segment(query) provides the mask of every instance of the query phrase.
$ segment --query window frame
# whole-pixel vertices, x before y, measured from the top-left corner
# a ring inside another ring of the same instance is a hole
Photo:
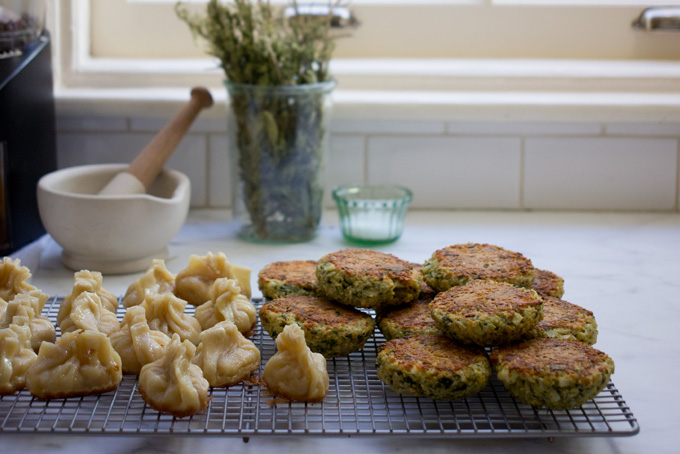
[[[338,98],[342,102],[361,104],[362,95],[372,104],[390,104],[389,96],[395,97],[395,103],[403,105],[436,104],[497,107],[520,105],[527,107],[546,105],[574,105],[580,103],[584,106],[599,104],[610,110],[620,106],[636,107],[640,112],[654,110],[657,118],[672,118],[671,110],[680,107],[680,61],[555,60],[535,59],[516,60],[490,59],[357,59],[345,58],[331,60],[331,72],[339,82],[338,91],[347,92]],[[215,61],[209,58],[197,59],[161,59],[147,60],[116,58],[95,58],[90,55],[89,18],[89,0],[68,0],[64,2],[48,2],[48,27],[54,30],[55,82],[57,97],[71,103],[99,97],[129,101],[146,97],[176,101],[177,91],[188,86],[202,85],[212,88],[222,88],[222,74]],[[541,2],[542,0],[492,0],[503,3]],[[636,0],[636,5],[647,0]]]

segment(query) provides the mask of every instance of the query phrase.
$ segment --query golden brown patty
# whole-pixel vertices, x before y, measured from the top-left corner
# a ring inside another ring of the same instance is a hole
[[[391,306],[402,305],[415,300],[419,296],[422,280],[421,276],[410,263],[402,260],[393,255],[377,251],[362,249],[345,249],[322,257],[317,263],[316,273],[321,293],[325,296],[333,300],[350,306],[379,309]]]
[[[400,307],[390,311],[378,314],[376,321],[379,328],[386,339],[389,340],[396,338],[409,337],[420,334],[443,334],[436,326],[429,309],[429,304],[433,299],[420,299],[404,307]]]
[[[557,298],[549,297],[544,297],[543,318],[526,336],[530,338],[535,337],[548,337],[578,340],[592,345],[596,343],[598,334],[596,321],[592,312],[582,307]]]
[[[499,379],[510,393],[523,403],[537,407],[544,406],[551,409],[564,410],[580,406],[597,395],[607,384],[611,375],[614,371],[614,363],[609,356],[585,343],[569,339],[537,338],[522,343],[498,348],[491,353],[491,360],[497,370]]]
[[[265,303],[259,310],[260,319],[265,330],[274,338],[280,334],[287,325],[296,324],[302,328],[305,334],[305,340],[312,351],[320,353],[326,357],[344,356],[361,349],[368,338],[373,334],[375,323],[371,316],[356,309],[339,305],[321,297],[295,295],[291,295]]]
[[[258,276],[258,285],[265,298],[274,299],[294,294],[303,295],[317,295],[318,287],[316,276],[316,261],[310,260],[297,260],[295,261],[287,261],[275,262],[265,266],[260,272]]]
[[[505,282],[524,287],[530,286],[535,277],[535,270],[530,260],[519,253],[510,251],[497,246],[486,244],[469,243],[454,245],[435,251],[431,257],[425,263],[422,269],[423,275],[428,284],[436,290],[441,292],[455,286],[463,285],[472,280],[492,280],[500,282]]]
[[[417,335],[412,337],[394,339],[381,345],[376,361],[378,378],[398,393],[444,400],[460,399],[472,396],[485,387],[492,370],[485,352],[479,349],[460,346],[441,335]]]
[[[541,296],[546,296],[558,298],[562,297],[564,293],[564,279],[552,272],[544,270],[536,269],[536,276],[530,288],[536,291]]]
[[[422,264],[410,263],[413,267],[421,276],[421,289],[419,298],[422,299],[433,298],[438,292],[428,284],[422,276]]]
[[[468,344],[472,343],[484,347],[503,345],[520,339],[542,319],[543,300],[535,291],[499,282],[475,280],[463,286],[454,287],[445,292],[438,294],[429,306],[433,318],[437,327],[453,340]]]

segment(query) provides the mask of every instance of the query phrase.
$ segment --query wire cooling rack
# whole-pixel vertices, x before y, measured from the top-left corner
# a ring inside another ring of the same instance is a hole
[[[43,400],[34,399],[26,390],[0,398],[0,433],[102,434],[113,435],[178,435],[285,436],[329,435],[344,436],[412,436],[458,438],[629,436],[639,432],[638,421],[612,382],[596,397],[579,408],[567,411],[554,411],[534,408],[516,401],[496,378],[492,378],[488,386],[474,397],[455,401],[438,401],[395,394],[377,378],[375,363],[378,346],[385,341],[377,329],[363,349],[348,356],[327,360],[331,387],[323,402],[314,404],[279,402],[268,394],[266,388],[255,384],[241,384],[228,388],[211,389],[212,398],[206,410],[189,418],[177,418],[157,412],[145,404],[137,389],[137,376],[125,374],[116,391],[79,398]],[[259,323],[251,339],[261,351],[262,365],[275,353],[275,343]],[[54,298],[46,304],[44,312],[55,324],[61,298]],[[119,309],[119,319],[124,311]]]

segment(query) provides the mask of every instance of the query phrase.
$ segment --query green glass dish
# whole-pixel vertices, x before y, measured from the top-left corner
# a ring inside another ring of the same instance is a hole
[[[366,245],[390,243],[398,239],[402,234],[407,208],[412,199],[412,192],[408,189],[400,186],[390,185],[367,186],[341,186],[333,190],[333,198],[337,205],[342,233],[345,239],[351,242]]]

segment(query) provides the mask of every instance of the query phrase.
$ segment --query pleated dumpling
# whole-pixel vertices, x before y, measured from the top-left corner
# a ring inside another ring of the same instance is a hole
[[[182,340],[188,340],[195,345],[199,343],[199,335],[201,331],[201,326],[197,319],[190,315],[185,313],[186,302],[172,294],[164,294],[160,295],[149,295],[143,304],[146,310],[146,317],[150,329],[160,331],[171,337],[174,334],[178,334]]]
[[[175,294],[195,306],[201,305],[209,300],[209,289],[217,278],[231,278],[237,280],[240,290],[249,300],[251,296],[250,279],[251,270],[247,268],[237,266],[229,263],[224,253],[213,254],[209,251],[206,256],[191,255],[188,266],[177,274],[175,282]]]
[[[71,293],[65,297],[61,304],[57,318],[57,322],[60,326],[62,321],[71,311],[71,304],[81,293],[85,292],[96,293],[100,299],[103,307],[109,311],[115,314],[118,306],[118,301],[116,296],[110,292],[102,288],[103,282],[103,278],[101,272],[94,272],[87,270],[82,270],[74,273],[74,285]]]
[[[122,321],[120,330],[111,334],[110,339],[112,345],[121,357],[123,370],[124,373],[139,374],[142,366],[158,359],[162,354],[165,347],[170,341],[170,337],[159,331],[150,329],[146,319],[146,309],[140,305],[128,309]]]
[[[204,376],[212,387],[232,386],[245,379],[253,372],[258,369],[260,362],[260,352],[254,344],[243,336],[232,322],[224,321],[202,332],[200,336],[201,341],[197,349],[193,362],[202,369]]]
[[[294,401],[317,402],[323,400],[329,388],[329,378],[326,367],[326,361],[322,354],[312,352],[306,344],[303,330],[296,324],[286,326],[276,339],[277,351],[266,364],[263,371],[263,375],[269,389],[275,394]]]
[[[69,305],[70,311],[60,322],[60,326],[62,333],[75,331],[80,329],[85,330],[90,330],[102,332],[108,336],[119,330],[119,323],[115,314],[104,307],[103,301],[98,294],[85,291],[80,293]]]
[[[167,293],[173,293],[175,285],[175,276],[166,268],[164,260],[154,259],[151,266],[146,270],[145,274],[138,278],[129,286],[123,299],[123,305],[128,308],[137,305],[142,304],[147,295],[155,295]]]
[[[28,369],[35,361],[37,356],[31,347],[31,332],[29,326],[20,326],[13,324],[8,327],[0,330],[0,395],[11,394],[24,388],[26,383],[26,373]]]
[[[0,324],[4,320],[8,304],[13,299],[18,295],[28,293],[39,297],[40,304],[36,307],[36,314],[40,314],[46,301],[49,297],[27,282],[31,276],[30,270],[26,267],[21,265],[20,259],[13,259],[4,256],[0,262]],[[5,328],[10,324],[6,324],[1,328]]]
[[[195,309],[195,316],[204,330],[209,328],[222,321],[230,321],[234,323],[241,333],[245,334],[250,332],[256,324],[257,318],[257,312],[254,306],[247,297],[241,294],[236,280],[227,278],[218,278],[210,288],[208,294],[208,301]]]
[[[16,294],[7,305],[3,320],[0,323],[0,329],[6,328],[13,324],[21,326],[29,326],[31,333],[31,345],[34,351],[38,351],[42,342],[54,342],[56,338],[56,329],[49,319],[41,315],[42,309],[48,297],[38,289],[25,293]]]
[[[145,402],[158,411],[170,414],[177,417],[186,417],[197,413],[205,409],[210,399],[208,395],[209,385],[200,368],[191,362],[195,354],[196,348],[190,341],[181,341],[179,335],[175,333],[159,359],[143,366],[139,375],[139,384],[138,388]]]
[[[39,399],[64,398],[103,393],[116,389],[122,378],[122,366],[120,357],[113,348],[107,336],[99,331],[79,330],[74,332],[65,333],[54,343],[45,342],[41,346],[36,360],[28,370],[26,376],[26,382],[29,392]]]
[[[13,299],[17,294],[26,293],[36,290],[36,288],[27,282],[31,276],[30,270],[26,267],[21,265],[20,259],[13,259],[9,257],[3,257],[0,263],[0,299],[7,303]]]

